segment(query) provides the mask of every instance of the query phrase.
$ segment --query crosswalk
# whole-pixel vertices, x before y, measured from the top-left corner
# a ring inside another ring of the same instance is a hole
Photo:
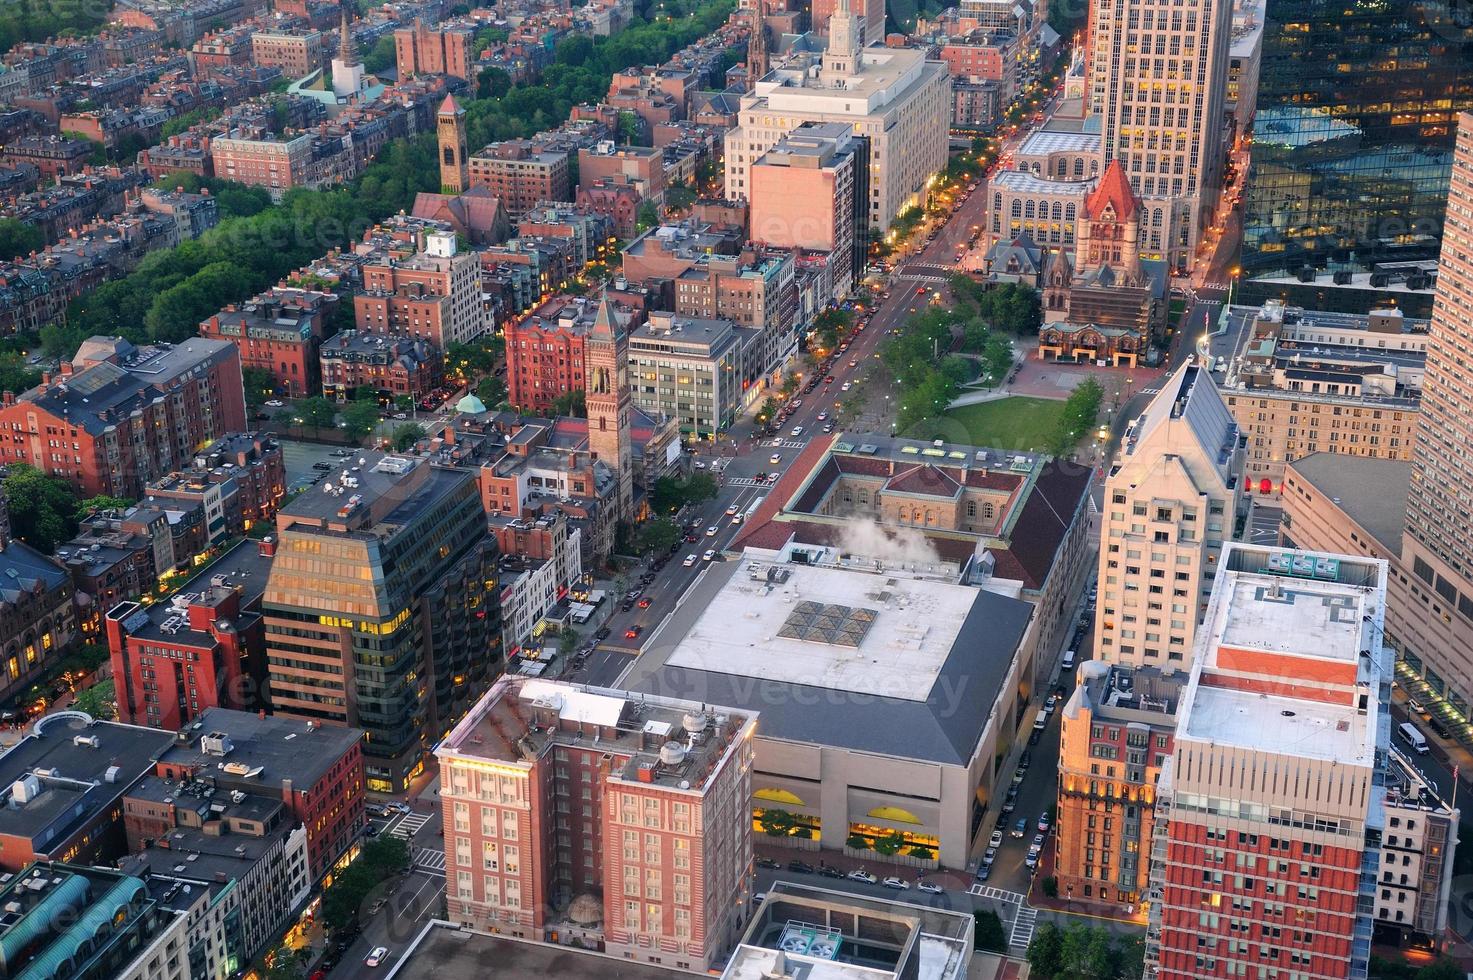
[[[725,482],[727,486],[744,487],[758,487],[765,488],[772,485],[766,481],[759,481],[752,478],[733,477],[727,479]]]
[[[941,276],[904,274],[899,277],[902,281],[921,283],[932,285],[944,285],[949,284],[949,279]]]
[[[984,885],[975,881],[967,888],[970,894],[978,897],[1000,901],[1007,903],[1021,905],[1025,900],[1026,896],[1020,893],[1001,889],[991,886]]]
[[[388,835],[401,840],[410,840],[430,821],[431,815],[416,812],[404,815],[388,829]]]
[[[415,868],[433,874],[445,875],[445,855],[443,850],[420,848],[415,851],[413,861]]]
[[[1033,937],[1038,915],[1037,910],[1026,906],[1020,906],[1013,922],[1009,943],[1012,949],[1026,950]]]
[[[801,449],[806,446],[806,442],[790,439],[774,439],[767,442],[768,447],[776,448]]]

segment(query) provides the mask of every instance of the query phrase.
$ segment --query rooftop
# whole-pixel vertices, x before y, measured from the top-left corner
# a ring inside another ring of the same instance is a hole
[[[604,751],[622,756],[611,779],[699,792],[742,735],[755,722],[756,712],[745,714],[711,704],[538,679],[503,677],[446,737],[436,752],[443,758],[483,759],[530,766],[557,745],[577,745],[593,738]]]
[[[559,980],[690,980],[690,972],[633,962],[576,948],[521,941],[462,931],[449,924],[428,924],[404,954],[394,973],[395,980],[482,980],[487,976],[488,964],[495,964],[498,973],[511,977],[555,977]]]
[[[114,803],[174,742],[171,732],[95,720],[78,711],[62,711],[38,719],[31,732],[0,758],[0,833],[32,839],[41,854],[66,842],[68,835]]]
[[[311,490],[300,494],[278,513],[277,528],[311,531],[313,525],[330,530],[362,532],[381,524],[407,525],[467,477],[465,473],[435,465],[417,457],[366,450],[357,456],[341,460],[342,469],[326,474],[326,479]]]
[[[710,566],[662,631],[668,633],[633,666],[626,682],[636,691],[699,690],[712,701],[762,711],[761,733],[766,737],[965,765],[987,725],[1033,611],[1023,600],[905,572],[747,560]],[[862,704],[866,725],[855,726],[856,706]]]
[[[1376,539],[1378,543],[1391,554],[1400,554],[1412,464],[1408,461],[1352,456],[1337,453],[1317,452],[1290,462],[1288,466],[1322,496],[1329,499]]]
[[[240,591],[242,609],[254,605],[265,590],[273,558],[262,555],[259,541],[243,540],[188,580],[165,601],[143,606],[135,602],[118,603],[107,615],[124,618],[124,629],[129,635],[166,643],[185,643],[206,638],[207,631],[191,629],[187,610],[191,604],[215,605],[232,590]],[[217,628],[225,629],[228,621],[220,618],[216,623]]]
[[[173,739],[162,761],[174,766],[196,769],[199,773],[215,775],[222,783],[249,779],[249,785],[275,790],[287,779],[297,788],[311,787],[364,736],[358,728],[319,724],[278,716],[268,716],[216,707],[205,710],[181,738]],[[223,733],[224,740],[215,737]]]
[[[1016,152],[1015,156],[1019,158],[1044,155],[1060,152],[1094,153],[1100,149],[1102,138],[1098,133],[1092,133],[1046,130],[1038,130],[1030,134]]]
[[[723,980],[766,980],[775,976],[825,980],[966,980],[972,953],[974,923],[969,913],[952,912],[891,899],[858,895],[794,882],[775,882],[721,975]]]
[[[1178,727],[1178,736],[1266,753],[1368,766],[1374,762],[1379,705],[1373,697],[1368,711],[1357,706],[1357,691],[1365,684],[1375,685],[1379,662],[1364,653],[1382,649],[1376,632],[1384,614],[1385,561],[1237,544],[1228,547],[1216,577]]]
[[[1097,179],[1091,178],[1077,181],[1048,179],[1021,170],[1001,170],[989,179],[989,189],[994,190],[1005,190],[1017,193],[1067,195],[1083,198],[1095,185]]]

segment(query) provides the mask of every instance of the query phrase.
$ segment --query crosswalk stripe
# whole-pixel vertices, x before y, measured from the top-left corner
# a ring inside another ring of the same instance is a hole
[[[404,816],[389,831],[389,836],[404,840],[409,840],[432,819],[428,814],[413,813]]]
[[[1037,917],[1037,911],[1026,906],[1021,906],[1014,920],[1010,940],[1010,947],[1026,949],[1034,934]]]

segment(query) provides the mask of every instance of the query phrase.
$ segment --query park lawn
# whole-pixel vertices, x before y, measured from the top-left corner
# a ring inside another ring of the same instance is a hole
[[[950,410],[945,417],[959,424],[966,434],[965,441],[952,434],[948,434],[949,441],[962,441],[974,446],[1008,450],[1043,450],[1050,442],[1059,425],[1065,402],[1060,400],[1016,396],[994,401],[964,406]]]

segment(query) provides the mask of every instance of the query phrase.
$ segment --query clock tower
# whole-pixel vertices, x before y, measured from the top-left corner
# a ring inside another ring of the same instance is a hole
[[[612,470],[617,480],[617,520],[633,521],[632,496],[631,399],[628,375],[627,335],[619,322],[612,304],[605,294],[600,302],[594,323],[585,343],[586,410],[588,418],[589,448],[594,457]]]

